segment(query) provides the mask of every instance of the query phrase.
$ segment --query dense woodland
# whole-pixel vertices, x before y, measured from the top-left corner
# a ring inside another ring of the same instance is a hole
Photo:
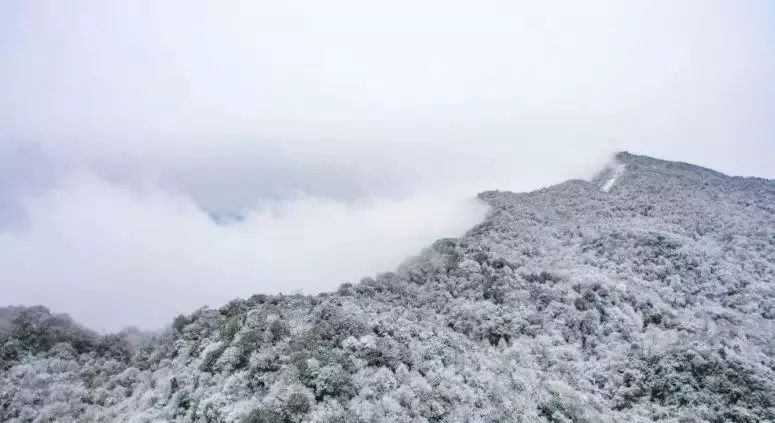
[[[151,334],[130,330],[102,336],[42,307],[0,309],[0,421],[22,422],[115,421],[140,422],[478,422],[775,422],[775,181],[728,176],[696,166],[619,153],[615,164],[590,181],[574,180],[530,193],[484,192],[478,196],[492,207],[487,219],[459,239],[441,239],[396,270],[342,285],[337,292],[314,295],[259,295],[233,301],[219,309],[204,308],[176,318],[166,330]]]

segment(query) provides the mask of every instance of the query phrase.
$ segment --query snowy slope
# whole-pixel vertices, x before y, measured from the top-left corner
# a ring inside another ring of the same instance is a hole
[[[396,270],[317,296],[253,296],[217,310],[204,309],[178,318],[166,332],[151,336],[128,332],[104,338],[41,311],[14,310],[0,343],[0,420],[5,421],[481,422],[670,422],[775,421],[775,181],[733,177],[695,166],[621,153],[615,158],[622,167],[605,171],[591,182],[575,180],[530,193],[486,192],[479,196],[493,207],[486,220],[459,239],[441,239]]]

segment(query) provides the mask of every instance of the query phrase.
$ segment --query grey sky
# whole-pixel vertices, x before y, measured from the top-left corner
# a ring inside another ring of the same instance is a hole
[[[456,235],[477,221],[483,211],[466,200],[482,189],[527,190],[572,177],[586,177],[603,163],[610,152],[621,149],[704,165],[732,174],[775,177],[775,42],[775,5],[769,1],[538,2],[518,1],[223,1],[46,1],[0,3],[0,263],[0,282],[7,302],[42,302],[94,325],[112,329],[125,324],[156,326],[176,312],[254,292],[302,289],[310,293],[390,267],[436,237]],[[243,217],[224,226],[212,223],[211,215]]]

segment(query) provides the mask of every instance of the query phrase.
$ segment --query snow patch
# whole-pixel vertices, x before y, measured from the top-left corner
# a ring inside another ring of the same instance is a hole
[[[605,192],[609,192],[609,191],[613,186],[615,182],[623,173],[625,169],[625,164],[617,164],[613,166],[611,174],[611,178],[601,187],[601,191]]]

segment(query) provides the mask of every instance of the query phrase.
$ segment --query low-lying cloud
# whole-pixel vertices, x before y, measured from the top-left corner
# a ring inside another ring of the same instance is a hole
[[[454,235],[478,222],[486,208],[473,200],[429,198],[335,200],[309,197],[260,202],[237,218],[215,219],[187,196],[165,192],[154,187],[134,188],[112,183],[85,173],[68,178],[41,196],[23,199],[27,225],[0,232],[0,249],[5,263],[0,272],[3,281],[14,281],[10,289],[5,289],[3,300],[12,303],[40,302],[58,310],[65,310],[96,327],[111,329],[130,324],[150,328],[167,322],[177,312],[189,312],[203,305],[220,305],[234,298],[259,293],[316,292],[335,289],[341,282],[357,280],[378,270],[395,268],[408,252],[417,251],[435,237]]]
[[[567,179],[590,177],[614,151],[622,149],[705,165],[728,173],[773,177],[775,74],[771,2],[688,1],[635,4],[604,0],[583,3],[395,1],[378,5],[346,0],[322,3],[310,1],[132,2],[78,0],[0,3],[0,249],[0,304],[44,304],[97,328],[113,330],[129,324],[152,329],[168,322],[175,314],[261,292],[319,292],[392,268],[437,238],[459,235],[482,219],[487,209],[473,198],[484,189],[530,190]]]

